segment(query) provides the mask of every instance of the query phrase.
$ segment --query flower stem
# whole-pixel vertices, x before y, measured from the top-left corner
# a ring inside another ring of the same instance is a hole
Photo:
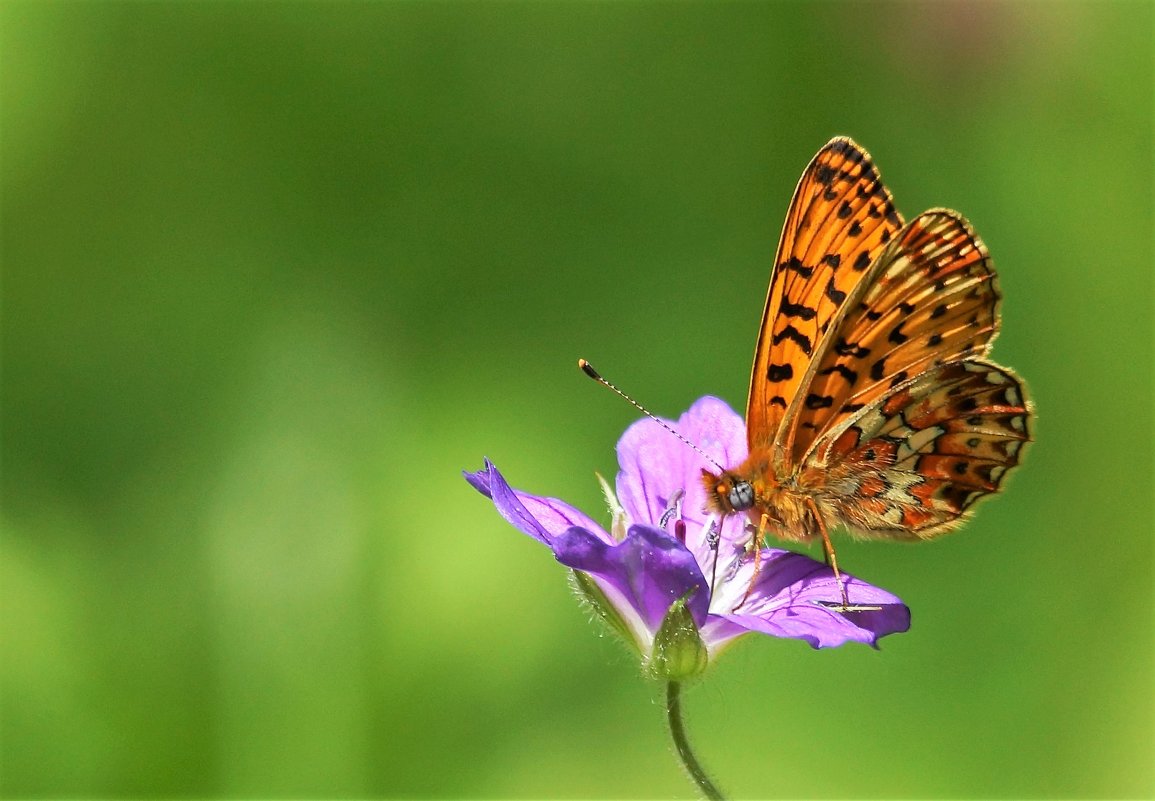
[[[667,712],[670,729],[679,757],[684,767],[705,798],[715,801],[723,801],[723,796],[706,774],[690,747],[683,723],[680,698],[681,690],[681,682],[671,681],[667,685]]]

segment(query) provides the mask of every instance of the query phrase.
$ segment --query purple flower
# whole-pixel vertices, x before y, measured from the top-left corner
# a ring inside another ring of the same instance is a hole
[[[744,515],[719,516],[705,512],[706,500],[699,473],[709,464],[653,421],[644,418],[630,426],[616,446],[620,465],[615,493],[603,484],[612,515],[610,531],[563,501],[513,490],[488,459],[483,470],[464,475],[512,525],[550,547],[558,561],[574,570],[578,587],[608,621],[635,643],[652,670],[666,676],[685,677],[699,672],[724,646],[750,631],[805,640],[814,648],[834,647],[851,640],[874,645],[879,637],[909,629],[910,611],[895,595],[844,574],[850,605],[874,607],[864,611],[836,611],[842,599],[831,568],[806,556],[777,548],[763,548],[756,576],[753,558],[747,551],[750,538]],[[705,396],[672,426],[722,464],[738,464],[747,456],[744,421],[720,399]]]

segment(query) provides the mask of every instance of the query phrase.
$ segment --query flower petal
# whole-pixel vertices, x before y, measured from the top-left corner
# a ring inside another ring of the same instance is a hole
[[[492,462],[485,458],[485,468],[475,473],[463,472],[465,479],[478,491],[492,499],[498,512],[514,527],[548,545],[552,545],[554,538],[575,526],[583,528],[608,542],[612,541],[609,535],[593,519],[561,500],[533,495],[515,490],[509,486]]]
[[[581,528],[572,528],[555,538],[553,545],[556,558],[561,563],[594,576],[601,585],[636,611],[645,627],[651,641],[673,603],[689,593],[687,606],[699,628],[706,621],[709,604],[709,589],[693,555],[673,537],[649,526],[635,525],[630,528],[625,539],[619,543],[607,543]]]
[[[705,512],[706,496],[701,480],[702,468],[716,470],[716,466],[647,417],[632,424],[618,441],[617,450],[621,469],[617,477],[618,497],[632,521],[658,526],[677,491],[683,491],[682,516],[687,526],[687,545],[698,557],[701,565],[713,560],[705,538],[710,518]],[[741,464],[747,453],[745,427],[742,419],[721,399],[707,396],[698,400],[677,422],[667,421],[675,429],[722,465]],[[745,516],[735,515],[723,521],[723,539],[744,539]]]
[[[909,630],[911,613],[899,597],[844,573],[843,577],[850,605],[879,607],[873,610],[840,612],[830,607],[840,604],[842,599],[831,568],[804,555],[777,549],[764,549],[759,572],[749,597],[734,609],[745,593],[753,570],[752,561],[746,562],[714,601],[713,614],[751,630],[775,636],[803,639],[815,648],[837,647],[851,640],[875,645],[879,637]]]

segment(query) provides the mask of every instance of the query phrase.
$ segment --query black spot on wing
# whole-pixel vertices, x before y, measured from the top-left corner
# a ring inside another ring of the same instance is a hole
[[[1019,405],[1018,399],[1014,393],[1014,388],[1008,386],[997,393],[996,399],[999,403],[999,405],[1011,406],[1015,406]]]
[[[783,269],[788,269],[795,272],[803,278],[808,279],[813,273],[813,268],[805,266],[796,256],[792,256],[782,265]]]
[[[841,364],[836,364],[819,372],[820,375],[829,375],[837,373],[843,376],[847,381],[851,385],[855,384],[858,379],[858,373]]]
[[[826,395],[819,395],[812,393],[806,397],[804,403],[807,409],[814,410],[833,406],[833,397]]]
[[[825,289],[825,294],[834,304],[841,304],[847,296],[847,293],[837,289],[835,285],[834,277],[831,276]]]
[[[833,346],[836,353],[843,356],[851,356],[855,358],[864,358],[870,354],[870,349],[859,345],[858,343],[848,343],[844,338],[840,338]]]
[[[830,152],[846,157],[848,160],[859,161],[861,157],[855,147],[852,147],[849,141],[843,137],[832,142],[829,146]]]
[[[783,341],[788,339],[794,342],[808,355],[812,355],[812,345],[810,339],[791,325],[787,325],[783,330],[775,334],[772,340],[775,345],[779,344]]]
[[[814,319],[817,315],[817,310],[803,304],[796,304],[783,301],[780,307],[780,311],[783,315],[797,318],[808,321]]]
[[[771,382],[776,383],[787,380],[793,377],[793,368],[791,364],[770,364],[767,369],[767,379]]]
[[[975,500],[971,498],[971,491],[965,487],[953,484],[949,484],[940,491],[943,497],[957,509],[961,511],[969,506]]]
[[[973,472],[976,474],[984,481],[990,484],[995,484],[999,483],[993,478],[993,470],[1000,465],[993,464],[975,464]]]

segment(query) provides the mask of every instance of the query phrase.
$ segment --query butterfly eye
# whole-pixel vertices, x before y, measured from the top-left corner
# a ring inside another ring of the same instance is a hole
[[[743,480],[736,480],[728,492],[727,499],[732,507],[736,511],[742,511],[750,509],[754,505],[755,499],[754,489],[750,482]]]

